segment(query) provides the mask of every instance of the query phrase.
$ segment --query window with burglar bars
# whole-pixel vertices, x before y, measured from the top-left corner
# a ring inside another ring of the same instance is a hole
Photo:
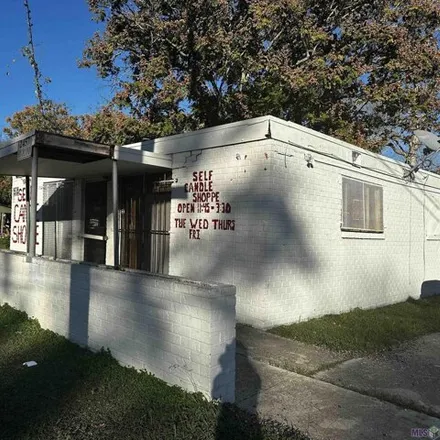
[[[343,178],[342,184],[343,188],[343,202],[342,225],[342,230],[365,232],[373,232],[380,233],[384,231],[383,220],[383,188],[380,186],[349,178]]]

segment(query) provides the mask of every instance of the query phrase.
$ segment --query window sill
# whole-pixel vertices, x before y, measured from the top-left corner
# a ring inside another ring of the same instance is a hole
[[[344,239],[351,239],[372,240],[385,240],[385,234],[383,233],[374,233],[364,232],[346,231],[342,230],[341,233],[341,237]]]

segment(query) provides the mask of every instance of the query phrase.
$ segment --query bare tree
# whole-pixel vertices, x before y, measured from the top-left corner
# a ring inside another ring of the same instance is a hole
[[[26,12],[27,25],[28,35],[28,44],[23,47],[22,51],[23,55],[27,58],[33,70],[34,74],[34,78],[35,92],[38,102],[39,109],[44,117],[45,111],[45,104],[46,102],[44,98],[43,87],[44,83],[50,82],[50,78],[43,78],[39,65],[36,59],[35,48],[33,34],[33,25],[29,0],[24,0],[24,5]]]

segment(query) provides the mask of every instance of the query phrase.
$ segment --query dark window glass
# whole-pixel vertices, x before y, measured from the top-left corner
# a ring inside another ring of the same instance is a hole
[[[107,203],[107,182],[91,182],[86,184],[85,193],[85,234],[106,236]]]

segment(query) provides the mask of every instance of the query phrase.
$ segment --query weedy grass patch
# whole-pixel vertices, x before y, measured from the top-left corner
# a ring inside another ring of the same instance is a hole
[[[338,315],[329,315],[307,321],[294,324],[281,326],[274,328],[269,331],[280,336],[310,344],[324,346],[332,350],[369,353],[388,349],[400,343],[411,340],[423,335],[440,331],[440,296],[416,300],[410,299],[405,302],[369,310],[355,309],[349,312]]]
[[[74,344],[50,331],[42,330],[37,321],[28,319],[26,314],[5,305],[0,308],[0,436],[1,440],[14,439],[32,440],[71,439],[187,439],[214,440],[225,439],[256,440],[308,439],[292,428],[248,413],[231,404],[223,405],[206,401],[200,394],[192,394],[168,385],[150,374],[121,366],[105,351],[93,353]],[[26,368],[21,363],[32,360],[38,363],[37,367]]]

